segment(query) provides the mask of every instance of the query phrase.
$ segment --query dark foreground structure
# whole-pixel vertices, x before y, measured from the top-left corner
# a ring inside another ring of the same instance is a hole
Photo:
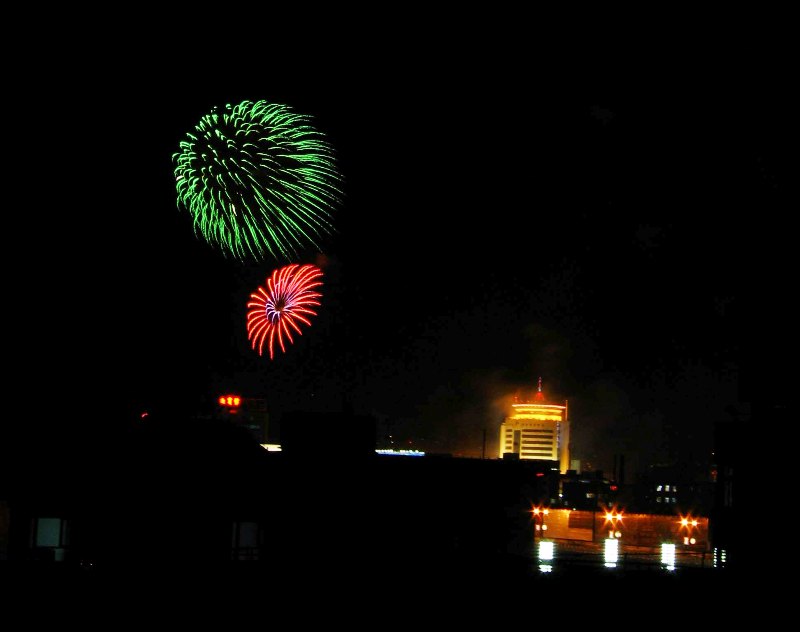
[[[430,595],[449,591],[562,595],[583,585],[610,595],[629,589],[725,591],[733,580],[731,568],[678,568],[668,572],[655,557],[651,563],[620,563],[614,568],[605,567],[600,550],[553,560],[545,573],[538,555],[531,509],[541,492],[535,464],[515,461],[376,455],[372,420],[365,417],[298,413],[283,420],[282,452],[268,452],[239,427],[216,419],[150,419],[141,421],[109,449],[52,458],[6,494],[3,520],[6,555],[0,566],[4,578],[39,586],[66,581],[73,588],[104,591],[138,577],[153,585],[198,583],[269,592],[295,590],[308,594]]]

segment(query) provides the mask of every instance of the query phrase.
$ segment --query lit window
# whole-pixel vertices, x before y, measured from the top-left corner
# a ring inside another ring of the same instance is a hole
[[[665,485],[664,487],[664,491],[670,491],[670,485]]]
[[[35,545],[38,547],[65,547],[67,522],[59,518],[39,518],[34,520],[35,538]]]
[[[662,501],[662,499],[660,496],[656,498],[656,502],[659,503],[663,502]]]
[[[656,488],[656,491],[662,491],[662,485],[658,485]]]

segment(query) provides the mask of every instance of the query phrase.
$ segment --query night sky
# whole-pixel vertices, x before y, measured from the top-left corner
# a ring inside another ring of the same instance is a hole
[[[365,68],[320,62],[302,73],[208,74],[194,81],[176,68],[173,82],[163,67],[128,65],[107,76],[96,67],[53,63],[30,80],[16,116],[20,177],[8,184],[25,212],[20,228],[27,242],[10,268],[14,346],[19,347],[27,440],[68,444],[114,438],[115,428],[144,412],[202,406],[224,390],[266,399],[273,420],[290,410],[351,410],[375,416],[401,446],[480,457],[485,431],[488,456],[494,457],[504,408],[517,391],[532,392],[540,376],[549,401],[568,401],[573,427],[573,458],[609,472],[615,455],[624,454],[631,470],[656,462],[708,460],[713,423],[747,411],[748,395],[742,376],[748,293],[754,281],[753,253],[761,261],[766,231],[786,212],[786,171],[781,128],[786,113],[776,96],[715,83],[704,74],[639,77],[636,82],[537,78],[522,59],[497,67],[442,55],[422,62],[397,61],[374,76]],[[322,305],[310,328],[272,362],[251,350],[245,328],[246,299],[282,261],[234,261],[194,234],[189,213],[177,206],[172,159],[180,141],[213,106],[245,100],[274,100],[310,116],[334,147],[344,181],[344,201],[336,215],[336,234],[324,240],[324,252],[306,251],[297,262],[320,264],[325,272]],[[54,76],[70,90],[49,91]]]

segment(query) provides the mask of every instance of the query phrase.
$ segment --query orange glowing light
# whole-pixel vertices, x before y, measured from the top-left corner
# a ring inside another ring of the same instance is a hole
[[[220,396],[218,400],[219,404],[225,406],[232,407],[236,407],[240,406],[241,402],[241,397],[230,395],[225,396]]]
[[[623,517],[621,512],[613,511],[606,511],[605,515],[605,519],[607,522],[622,521]]]

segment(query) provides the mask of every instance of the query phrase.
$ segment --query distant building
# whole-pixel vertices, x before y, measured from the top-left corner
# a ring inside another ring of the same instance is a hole
[[[328,461],[349,457],[361,459],[375,456],[376,442],[376,424],[374,416],[354,414],[350,412],[328,412],[292,411],[284,414],[281,424],[281,450],[290,458],[314,459]]]
[[[624,486],[625,505],[631,511],[653,514],[676,515],[708,515],[711,505],[714,485],[708,474],[701,476],[685,463],[651,464],[646,471],[639,473],[634,484]]]
[[[558,502],[551,503],[553,507],[562,507],[577,510],[603,510],[616,506],[619,496],[619,488],[615,481],[605,478],[602,471],[577,473],[575,470],[571,470],[559,477]]]
[[[537,391],[532,401],[515,401],[508,416],[504,420],[500,427],[500,458],[517,458],[521,460],[553,461],[563,475],[570,469],[568,406],[566,400],[562,404],[550,404],[546,402],[542,390],[542,381],[540,377]]]
[[[714,429],[714,457],[713,470],[714,488],[710,514],[712,521],[711,539],[715,556],[715,565],[723,567],[734,567],[742,565],[742,561],[736,559],[738,555],[744,555],[745,549],[736,542],[743,534],[742,515],[736,516],[734,501],[734,475],[737,447],[744,434],[741,429],[744,425],[738,420],[716,423]],[[772,421],[771,427],[787,427],[791,420],[785,408],[776,406],[773,410],[759,411],[767,413],[763,418]]]
[[[269,415],[266,400],[258,398],[243,397],[238,395],[225,394],[218,397],[216,410],[213,417],[230,422],[235,426],[245,429],[259,444],[269,443]]]

